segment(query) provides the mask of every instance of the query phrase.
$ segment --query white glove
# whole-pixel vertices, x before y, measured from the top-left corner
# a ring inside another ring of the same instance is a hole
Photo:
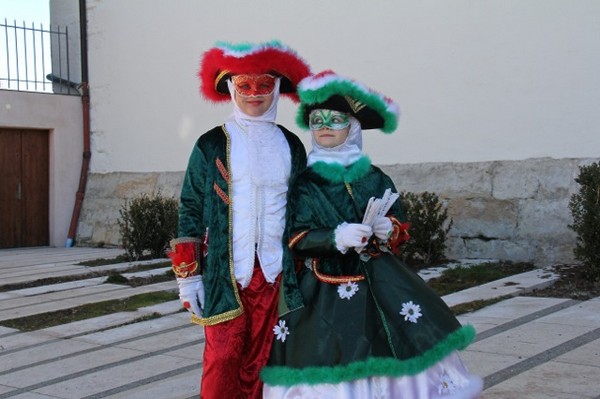
[[[204,302],[204,289],[201,274],[186,278],[177,278],[177,282],[179,287],[179,298],[184,308],[198,317],[202,317],[202,310]]]
[[[387,240],[392,232],[392,221],[387,217],[378,216],[375,220],[373,224],[373,234],[381,240]]]
[[[354,247],[359,248],[364,247],[373,233],[371,226],[363,224],[354,223],[350,224],[344,222],[335,229],[334,236],[336,247],[341,253],[346,253],[349,248]]]

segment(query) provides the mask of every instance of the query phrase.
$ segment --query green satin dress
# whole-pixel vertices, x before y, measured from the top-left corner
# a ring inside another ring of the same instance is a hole
[[[316,163],[302,173],[291,188],[288,205],[287,235],[293,253],[297,259],[297,280],[304,302],[304,307],[282,314],[274,332],[276,336],[268,365],[261,373],[267,387],[290,386],[301,384],[335,384],[378,376],[398,378],[415,375],[428,369],[454,352],[465,348],[475,336],[472,326],[462,326],[442,299],[429,288],[424,281],[392,252],[398,248],[382,245],[373,239],[370,245],[370,255],[360,255],[352,249],[343,254],[335,247],[334,230],[340,223],[360,223],[369,198],[382,196],[387,188],[397,191],[390,178],[365,157],[348,167]],[[399,199],[387,214],[400,221],[405,221]]]

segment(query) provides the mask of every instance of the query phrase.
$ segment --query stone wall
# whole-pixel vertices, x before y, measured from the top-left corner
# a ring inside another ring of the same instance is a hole
[[[559,159],[541,158],[521,161],[502,161],[467,163],[431,163],[381,166],[383,170],[393,179],[399,191],[420,192],[427,191],[436,193],[446,205],[453,224],[449,234],[447,256],[454,259],[478,259],[485,258],[518,261],[531,261],[540,266],[555,263],[572,262],[575,235],[567,226],[572,222],[568,206],[570,197],[578,188],[574,180],[579,172],[579,166],[593,162],[599,159]],[[119,211],[128,199],[143,193],[160,194],[170,197],[178,197],[183,176],[183,172],[143,173],[120,173],[90,174],[77,234],[77,245],[119,245],[120,240],[118,228]]]
[[[121,172],[114,172],[105,174],[93,173],[89,176],[77,231],[76,245],[85,246],[117,246],[121,244],[118,222],[120,215],[119,211],[125,206],[128,200],[143,194],[155,194],[159,193],[163,196],[168,197],[179,198],[183,176],[183,172],[153,172],[143,173]]]
[[[386,166],[382,169],[391,176],[400,191],[420,192],[427,191],[437,193],[447,206],[449,215],[454,221],[449,234],[447,256],[451,258],[486,258],[519,261],[531,261],[541,266],[554,263],[572,262],[576,235],[567,227],[572,221],[568,205],[570,196],[579,189],[574,179],[578,174],[580,165],[588,164],[598,159],[557,159],[542,158],[520,161],[501,161],[470,163],[433,163]]]

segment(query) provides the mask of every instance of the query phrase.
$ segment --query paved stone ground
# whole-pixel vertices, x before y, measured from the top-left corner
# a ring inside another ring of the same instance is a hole
[[[0,398],[31,399],[110,398],[145,399],[149,398],[172,399],[197,398],[202,370],[203,329],[189,323],[187,313],[181,312],[178,300],[132,312],[123,312],[31,332],[0,327]],[[516,296],[460,317],[461,322],[473,324],[479,333],[476,340],[461,356],[473,373],[483,376],[485,383],[484,399],[549,399],[600,399],[600,297],[584,302],[564,299]],[[58,310],[96,301],[119,298],[143,292],[177,289],[174,281],[133,288],[111,284],[103,284],[105,277],[95,277],[73,282],[19,290],[0,292],[0,320]],[[89,273],[93,268],[77,265],[82,260],[114,257],[123,251],[114,249],[70,248],[32,248],[0,251],[0,285],[36,280],[40,278]],[[451,305],[501,296],[522,294],[533,287],[548,284],[555,276],[547,270],[536,270],[446,296],[444,300]],[[129,324],[133,319],[154,312],[162,314],[160,318]],[[121,264],[103,267],[109,269],[124,270],[132,265]],[[435,276],[441,270],[430,270],[422,274],[426,279]]]

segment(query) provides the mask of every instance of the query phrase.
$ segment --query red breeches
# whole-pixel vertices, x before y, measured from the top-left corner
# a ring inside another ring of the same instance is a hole
[[[268,362],[271,345],[274,338],[273,328],[277,321],[277,304],[279,283],[281,276],[279,276],[274,284],[270,284],[265,281],[262,271],[256,263],[251,281],[248,287],[242,290],[238,287],[243,307],[243,313],[235,319],[215,325],[205,327],[205,345],[200,399],[262,399],[262,383],[259,378],[260,369]]]

